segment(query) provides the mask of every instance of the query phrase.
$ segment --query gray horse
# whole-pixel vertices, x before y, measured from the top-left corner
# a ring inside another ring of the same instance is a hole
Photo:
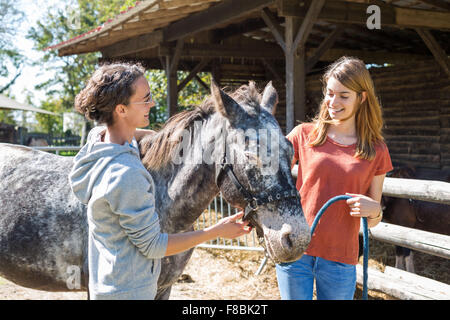
[[[277,262],[293,261],[301,256],[310,240],[310,231],[302,211],[298,194],[291,174],[290,167],[293,151],[292,145],[286,140],[273,116],[277,102],[277,93],[269,82],[261,96],[252,82],[228,95],[212,83],[212,94],[197,108],[174,115],[159,132],[145,136],[139,143],[143,163],[154,179],[156,190],[156,205],[162,232],[175,233],[193,230],[193,224],[214,197],[221,191],[224,198],[233,206],[243,208],[249,205],[247,194],[253,194],[258,201],[251,203],[251,207],[259,207],[248,216],[264,240],[264,244],[271,258]],[[0,144],[0,275],[22,286],[50,291],[86,290],[88,281],[87,258],[87,234],[86,207],[79,202],[72,193],[68,181],[68,174],[72,166],[72,159],[51,154],[16,145]],[[194,250],[163,258],[161,274],[158,281],[157,299],[168,299],[172,285],[181,274]],[[276,162],[276,170],[267,175],[268,166]],[[221,173],[224,162],[232,164],[225,173]],[[228,171],[232,173],[242,188],[238,187]],[[267,149],[261,154],[262,145]],[[264,132],[271,132],[269,137]]]

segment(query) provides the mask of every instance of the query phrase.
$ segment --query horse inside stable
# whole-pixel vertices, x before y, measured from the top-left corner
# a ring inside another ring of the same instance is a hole
[[[402,226],[431,232],[446,235],[450,235],[450,205],[418,200],[383,196],[382,200],[383,212],[383,221]],[[439,171],[420,168],[416,168],[409,166],[405,166],[394,169],[389,175],[389,177],[440,181],[446,182],[450,182],[450,170],[443,173]],[[396,254],[395,267],[410,272],[415,272],[414,257],[414,251],[405,247],[396,246]]]

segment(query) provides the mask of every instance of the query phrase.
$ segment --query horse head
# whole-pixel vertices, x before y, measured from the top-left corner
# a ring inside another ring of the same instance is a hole
[[[291,165],[293,154],[293,146],[285,137],[274,116],[278,97],[275,89],[270,82],[265,88],[261,96],[252,81],[248,86],[243,86],[229,95],[219,88],[216,84],[212,83],[211,90],[216,112],[216,117],[211,123],[216,130],[216,144],[214,156],[216,183],[226,201],[235,207],[239,207],[245,210],[244,218],[250,221],[257,230],[259,236],[264,239],[265,246],[271,258],[276,262],[288,262],[296,260],[302,255],[310,241],[310,229],[303,214],[299,194],[295,187],[295,183],[291,173]]]

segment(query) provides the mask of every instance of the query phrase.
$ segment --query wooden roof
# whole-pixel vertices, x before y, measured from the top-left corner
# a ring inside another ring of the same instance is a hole
[[[212,57],[235,58],[250,58],[255,56],[270,59],[283,58],[282,52],[261,14],[263,8],[267,8],[282,29],[284,21],[282,17],[295,15],[301,18],[307,13],[301,9],[308,6],[299,0],[169,0],[149,0],[139,2],[106,23],[84,34],[47,48],[57,50],[60,56],[100,51],[105,58],[151,59],[163,55],[169,50],[173,41],[184,38],[183,56],[199,59],[207,55],[206,51],[211,51]],[[389,51],[391,60],[420,59],[431,57],[429,50],[417,33],[414,28],[432,29],[434,37],[444,51],[449,51],[450,7],[450,0],[348,0],[344,1],[326,1],[307,41],[306,48],[317,48],[337,26],[342,26],[343,30],[332,49],[321,60],[332,60],[343,53],[359,55],[367,62],[381,62]],[[376,4],[381,8],[381,30],[368,30],[365,23],[368,16],[366,12],[369,2]]]
[[[49,47],[46,49],[51,49],[58,50],[60,56],[96,51],[104,47],[128,38],[151,33],[155,30],[163,28],[174,22],[199,11],[205,10],[215,3],[220,2],[220,0],[149,0],[137,2],[135,6],[123,11],[114,18],[109,20],[104,24],[76,37]]]
[[[61,114],[59,114],[35,107],[22,103],[16,101],[6,96],[0,94],[0,109],[9,109],[18,110],[29,111],[47,114],[57,116],[61,116]]]

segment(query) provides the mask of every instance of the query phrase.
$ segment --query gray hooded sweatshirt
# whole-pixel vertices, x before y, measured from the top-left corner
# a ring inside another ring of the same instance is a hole
[[[74,163],[69,179],[73,192],[82,203],[87,204],[87,212],[89,229],[88,250],[89,274],[89,291],[91,299],[154,299],[161,267],[160,259],[165,255],[169,235],[160,232],[160,226],[158,216],[155,210],[154,185],[152,177],[144,167],[140,159],[137,142],[134,138],[132,144],[126,142],[122,145],[101,142],[101,134],[105,127],[95,127],[89,134],[87,143],[74,158]]]

